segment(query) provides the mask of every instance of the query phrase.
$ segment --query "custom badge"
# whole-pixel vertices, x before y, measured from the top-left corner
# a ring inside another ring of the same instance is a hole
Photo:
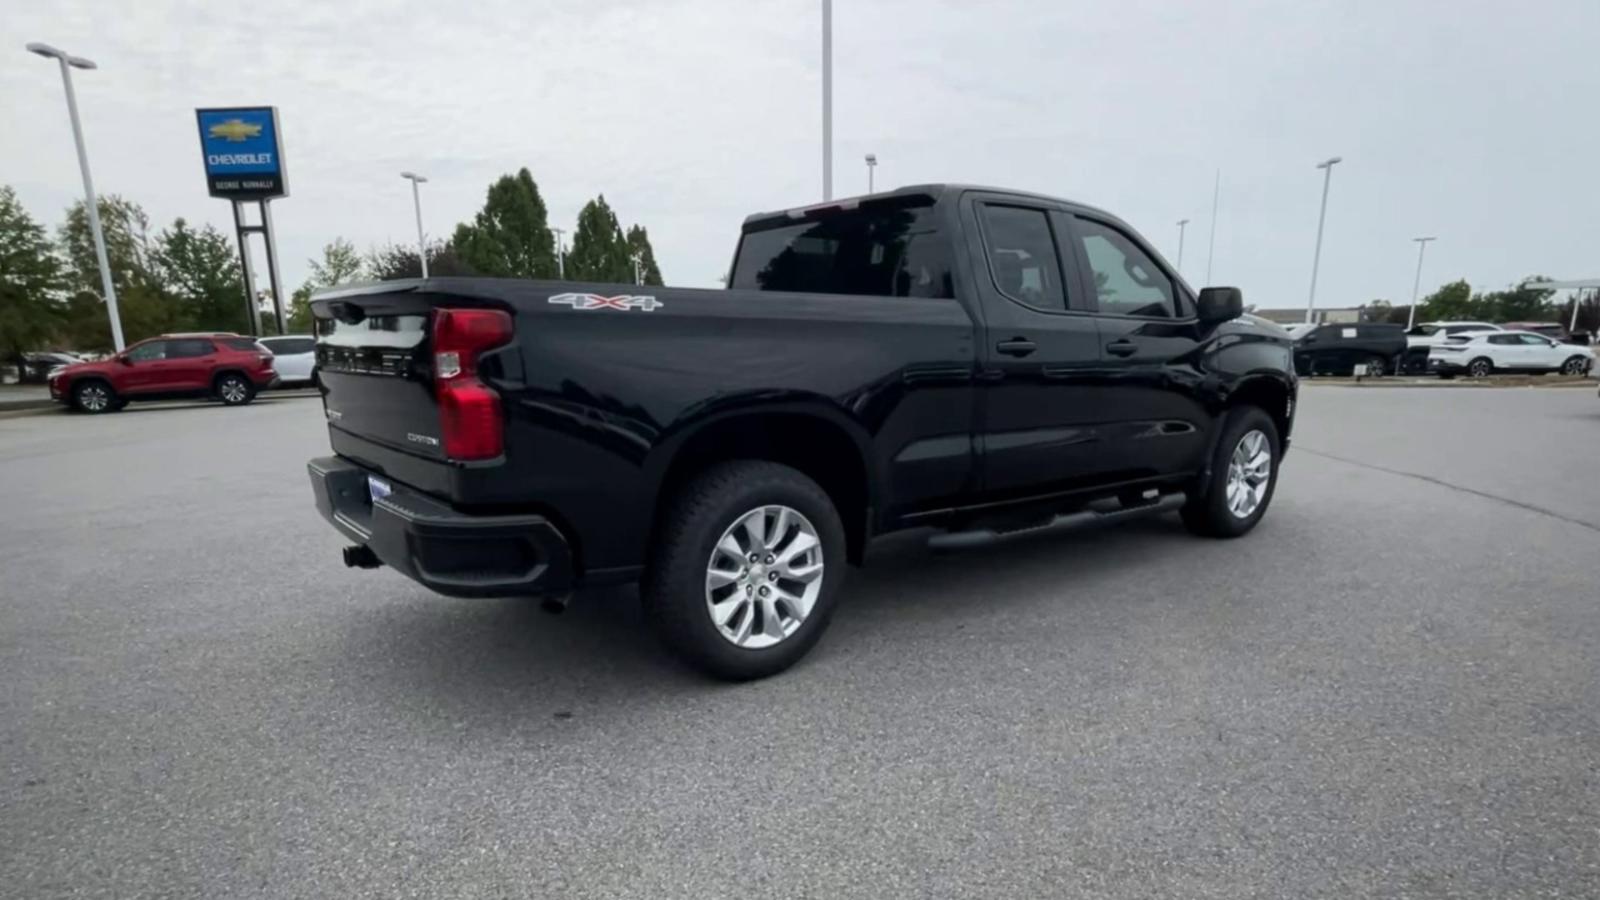
[[[548,303],[566,305],[576,310],[610,309],[623,310],[637,309],[648,312],[656,310],[664,305],[653,296],[643,295],[621,295],[608,297],[603,295],[582,293],[561,293],[548,298]]]

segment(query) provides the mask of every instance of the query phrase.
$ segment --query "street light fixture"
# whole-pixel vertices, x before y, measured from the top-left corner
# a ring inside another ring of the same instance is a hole
[[[874,170],[877,164],[877,159],[875,154],[869,153],[865,157],[865,162],[867,167],[868,181],[868,194],[874,193]]]
[[[421,266],[421,276],[425,281],[429,276],[426,246],[420,209],[420,197],[418,185],[428,181],[427,177],[408,171],[400,173],[401,177],[411,181],[413,196],[419,248],[419,258]]]
[[[60,67],[85,193],[85,208],[94,243],[115,350],[121,352],[125,347],[118,306],[102,228],[98,212],[97,198],[93,185],[70,72],[72,68],[93,70],[98,68],[93,61],[71,55],[47,44],[33,42],[26,45],[27,50],[42,57],[56,60]]]
[[[1315,167],[1325,170],[1325,177],[1321,203],[1311,279],[1305,322],[1310,324],[1313,320],[1316,284],[1320,259],[1320,251],[1322,242],[1329,189],[1333,166],[1341,162],[1343,158],[1335,156],[1320,163]]]
[[[1185,227],[1190,221],[1187,217],[1178,221],[1177,224],[1179,231],[1179,242],[1176,266],[1181,276],[1184,248],[1184,241]]]
[[[1412,298],[1408,313],[1407,331],[1414,327],[1420,284],[1420,278],[1425,250],[1427,243],[1436,240],[1435,236],[1413,237],[1413,241],[1419,244],[1419,253]]]
[[[556,238],[556,246],[558,257],[558,276],[560,280],[564,280],[564,236],[565,230],[561,228],[551,228]]]

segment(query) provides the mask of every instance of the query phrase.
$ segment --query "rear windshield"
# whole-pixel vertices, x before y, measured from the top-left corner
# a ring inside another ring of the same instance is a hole
[[[219,341],[229,348],[234,350],[247,351],[258,351],[263,349],[256,340],[249,338],[224,338]]]
[[[948,248],[929,206],[886,206],[874,204],[860,209],[828,213],[818,218],[779,223],[743,234],[729,287],[748,290],[943,298],[954,297]]]
[[[1469,342],[1473,339],[1474,335],[1454,335],[1446,337],[1446,342],[1451,343],[1463,344]]]

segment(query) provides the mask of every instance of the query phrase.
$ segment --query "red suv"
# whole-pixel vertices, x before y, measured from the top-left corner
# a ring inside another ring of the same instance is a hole
[[[48,380],[52,399],[88,413],[115,411],[133,400],[213,397],[230,406],[250,403],[258,390],[270,386],[276,379],[272,354],[252,338],[227,333],[163,335],[143,341],[104,361],[72,364],[51,373]]]

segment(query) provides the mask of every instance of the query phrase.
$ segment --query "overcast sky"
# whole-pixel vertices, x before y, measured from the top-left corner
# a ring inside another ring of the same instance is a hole
[[[1318,291],[1319,307],[1410,296],[1417,234],[1433,234],[1423,288],[1458,277],[1494,289],[1536,272],[1563,279],[1600,275],[1600,2],[1590,0],[1383,2],[967,2],[835,0],[835,194],[865,191],[864,153],[878,154],[878,186],[952,180],[1022,188],[1101,205],[1129,220],[1174,260],[1178,218],[1191,218],[1182,269],[1193,284],[1205,282],[1213,172],[1223,170],[1212,282],[1242,286],[1247,301],[1266,308],[1305,304],[1322,182],[1314,163],[1337,154]],[[602,191],[624,221],[647,225],[668,283],[716,286],[744,214],[820,200],[820,0],[656,0],[230,3],[58,0],[5,3],[0,18],[0,181],[15,185],[28,209],[54,229],[81,188],[57,71],[21,46],[43,40],[100,63],[75,78],[97,187],[141,202],[159,225],[179,216],[232,229],[227,203],[206,196],[193,111],[196,106],[278,105],[292,196],[273,204],[284,276],[292,289],[324,242],[341,235],[361,246],[414,240],[408,185],[396,173],[409,168],[429,175],[422,200],[428,232],[445,235],[477,209],[492,178],[528,165],[557,225],[570,228],[582,203]]]

